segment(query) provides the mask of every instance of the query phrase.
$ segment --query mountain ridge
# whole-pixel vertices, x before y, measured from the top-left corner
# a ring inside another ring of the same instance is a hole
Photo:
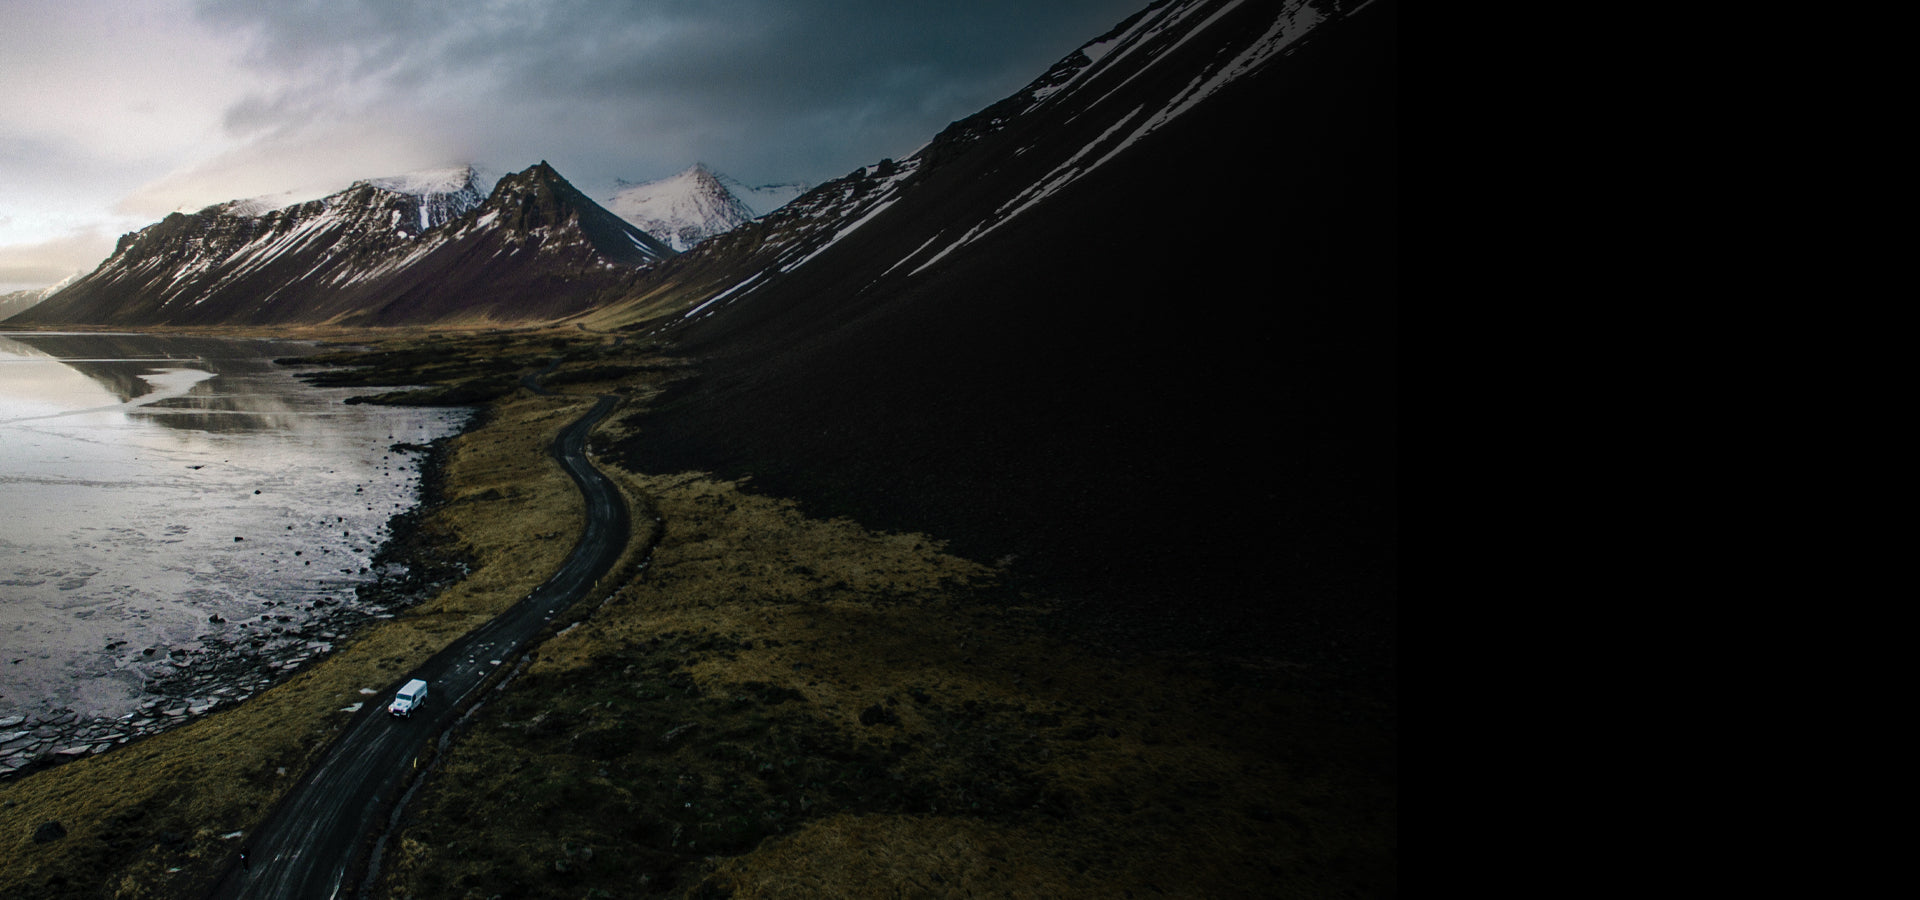
[[[500,179],[483,196],[475,169],[440,183],[399,178],[363,180],[324,198],[272,209],[245,200],[212,205],[196,213],[174,213],[147,228],[120,237],[113,254],[96,269],[12,320],[17,324],[170,325],[386,325],[440,322],[521,322],[573,314],[618,291],[635,271],[675,255],[672,249],[602,209],[545,162]]]

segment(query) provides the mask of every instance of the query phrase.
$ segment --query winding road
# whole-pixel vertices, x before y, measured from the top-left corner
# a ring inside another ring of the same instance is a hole
[[[441,651],[408,676],[426,679],[432,687],[423,714],[404,720],[385,714],[384,707],[405,677],[376,697],[378,708],[362,712],[324,757],[246,840],[249,856],[216,885],[212,898],[331,898],[355,896],[377,826],[387,820],[421,749],[452,725],[464,700],[497,668],[507,664],[546,622],[586,593],[615,563],[629,541],[629,512],[612,482],[586,459],[585,440],[592,427],[612,409],[618,398],[603,395],[593,409],[560,432],[550,451],[581,489],[586,501],[586,524],[580,540],[557,573],[511,608]]]

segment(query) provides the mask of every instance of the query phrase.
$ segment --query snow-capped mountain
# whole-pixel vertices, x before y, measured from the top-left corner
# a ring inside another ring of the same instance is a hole
[[[484,201],[498,179],[471,165],[417,171],[399,175],[355,181],[344,190],[369,185],[391,193],[413,197],[418,200],[418,230],[425,231],[444,223]],[[214,204],[200,211],[257,218],[329,196],[289,191]]]
[[[270,201],[231,201],[190,214],[177,213],[121,240],[103,265],[28,312],[22,323],[142,325],[425,322],[461,318],[509,322],[565,314],[591,306],[603,291],[626,283],[637,269],[672,256],[675,251],[596,205],[544,162],[491,185],[470,167],[367,180],[322,199],[275,208]]]
[[[718,177],[703,164],[696,164],[670,177],[640,184],[623,184],[605,203],[606,208],[634,225],[666,242],[677,251],[684,252],[707,238],[729,231],[755,218],[754,211],[731,193]]]
[[[511,322],[598,309],[602,325],[676,331],[758,298],[797,290],[818,303],[816,285],[831,282],[842,299],[874,302],[968,258],[1099,179],[1141,211],[1188,202],[1196,195],[1230,197],[1230,185],[1274,176],[1257,165],[1224,174],[1210,163],[1216,149],[1197,145],[1178,175],[1152,174],[1159,182],[1115,185],[1109,174],[1170,128],[1218,107],[1215,97],[1248,92],[1297,51],[1392,4],[1378,0],[1160,0],[1074,51],[1017,93],[949,127],[908,158],[881,161],[811,190],[749,222],[754,210],[724,177],[697,165],[668,180],[623,188],[604,207],[585,197],[544,164],[500,180],[490,193],[471,167],[364,181],[329,197],[284,206],[285,198],[257,198],[175,215],[123,239],[103,266],[36,306],[22,322],[136,324],[430,321],[468,315]],[[1240,202],[1219,220],[1162,219],[1132,238],[1124,267],[1191,251],[1266,205]],[[781,305],[782,328],[815,329],[801,303]],[[646,277],[637,271],[674,255],[676,247],[693,247],[687,258]],[[1241,104],[1251,123],[1280,118],[1278,113]],[[1249,133],[1215,136],[1244,146],[1259,142]],[[730,319],[726,328],[741,328],[757,315]]]

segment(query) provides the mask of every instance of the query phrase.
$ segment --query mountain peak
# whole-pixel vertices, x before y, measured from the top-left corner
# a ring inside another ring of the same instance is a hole
[[[502,178],[485,204],[489,211],[518,232],[529,234],[552,228],[577,228],[580,235],[608,260],[621,264],[642,265],[672,256],[676,249],[597,204],[576,188],[545,160],[523,171]]]
[[[606,202],[606,208],[638,228],[657,236],[678,251],[683,252],[707,238],[729,231],[755,218],[754,211],[732,194],[721,178],[703,163],[697,162],[675,175],[642,184],[625,184]]]

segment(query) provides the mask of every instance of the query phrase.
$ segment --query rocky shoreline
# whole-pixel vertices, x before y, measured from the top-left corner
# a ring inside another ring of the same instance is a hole
[[[235,626],[227,632],[205,635],[193,646],[147,647],[140,654],[152,660],[143,689],[149,695],[134,711],[116,719],[85,717],[68,707],[0,716],[0,782],[92,755],[165,731],[259,694],[331,652],[371,622],[390,617],[466,574],[471,562],[434,545],[418,528],[425,513],[443,503],[442,474],[449,436],[427,445],[395,444],[394,451],[423,452],[420,502],[387,520],[387,539],[376,551],[370,568],[374,578],[357,586],[351,600],[268,601],[269,611],[237,623],[213,614],[210,623]]]

